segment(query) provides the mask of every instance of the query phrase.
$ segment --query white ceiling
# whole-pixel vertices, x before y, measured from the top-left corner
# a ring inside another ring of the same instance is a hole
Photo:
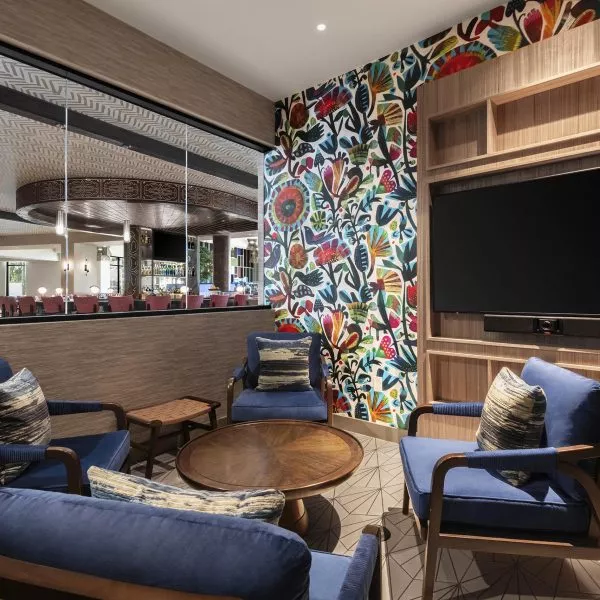
[[[267,97],[277,100],[369,62],[474,16],[495,6],[500,0],[323,0],[168,0],[85,0],[93,5]],[[320,22],[328,26],[322,34],[315,29]]]

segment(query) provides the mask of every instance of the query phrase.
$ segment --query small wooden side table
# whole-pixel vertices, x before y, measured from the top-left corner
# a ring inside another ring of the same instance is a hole
[[[150,438],[148,443],[131,442],[132,447],[144,451],[147,456],[145,477],[151,479],[152,475],[157,443],[159,439],[182,435],[185,444],[190,440],[190,430],[198,428],[208,430],[212,430],[217,428],[216,410],[222,403],[193,396],[186,397],[155,405],[132,410],[126,413],[128,424],[132,423],[150,428]],[[174,425],[181,425],[181,430],[161,436],[160,432],[163,426],[171,426]],[[195,422],[191,420],[208,414],[210,425]]]

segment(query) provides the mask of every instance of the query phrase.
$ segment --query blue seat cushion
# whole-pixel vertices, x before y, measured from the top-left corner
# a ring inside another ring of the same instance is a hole
[[[282,333],[267,332],[263,333],[253,333],[247,336],[247,367],[245,381],[244,383],[245,387],[254,388],[258,385],[258,381],[260,362],[260,356],[256,339],[258,337],[274,340],[295,340],[307,337],[312,339],[309,351],[309,363],[310,383],[312,387],[317,388],[321,385],[321,336],[317,333]]]
[[[130,447],[130,439],[129,432],[125,430],[121,430],[108,433],[51,440],[50,445],[70,448],[77,454],[81,462],[83,489],[84,493],[89,493],[89,481],[87,475],[88,468],[93,465],[110,470],[120,470],[129,455]],[[67,491],[67,480],[65,468],[62,462],[55,460],[48,460],[37,463],[33,463],[25,470],[23,474],[8,484],[12,487],[65,492]]]
[[[295,534],[284,529],[257,521],[228,516],[154,507],[145,505],[33,490],[4,488],[0,489],[0,555],[28,562],[136,584],[197,594],[243,598],[247,600],[306,600],[311,557],[306,544]]]
[[[351,557],[315,551],[311,551],[312,561],[310,572],[310,591],[309,596],[310,600],[337,600],[352,560]]]
[[[533,475],[529,482],[520,487],[514,487],[496,473],[481,469],[469,469],[465,467],[451,469],[446,476],[444,488],[444,501],[442,519],[443,523],[455,523],[492,528],[508,528],[538,531],[580,533],[587,531],[590,517],[586,503],[572,498],[551,478],[540,474]],[[423,520],[428,520],[429,514],[432,472],[438,459],[447,454],[470,452],[478,449],[476,442],[471,442],[414,437],[404,437],[399,445],[406,482],[416,515]]]
[[[3,359],[0,359],[0,383],[3,383],[12,377],[13,373],[11,368],[8,362]]]
[[[600,382],[580,375],[537,358],[530,358],[522,370],[522,378],[530,385],[538,385],[543,389],[546,396],[545,435],[547,445],[555,448],[581,444],[596,444],[600,442]],[[566,492],[578,499],[585,497],[585,493],[576,481],[564,474],[556,474],[556,478]],[[596,461],[586,461],[580,465],[593,474]]]
[[[270,419],[290,419],[312,421],[327,421],[327,406],[320,392],[313,389],[309,391],[277,391],[263,392],[245,388],[235,400],[232,406],[231,417],[234,422],[252,421]]]

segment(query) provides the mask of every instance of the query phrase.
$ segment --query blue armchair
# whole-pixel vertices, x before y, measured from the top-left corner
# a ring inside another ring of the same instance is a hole
[[[381,600],[380,529],[370,525],[364,530],[352,557],[311,551],[299,536],[282,528],[253,520],[107,500],[28,490],[0,488],[0,583],[3,598],[46,598],[43,590],[54,589],[63,593],[106,598],[136,598],[168,600],[183,599],[308,600]]]
[[[47,401],[48,409],[51,416],[108,411],[113,412],[116,419],[117,431],[101,434],[56,439],[52,439],[48,446],[11,444],[0,444],[0,463],[25,462],[32,463],[19,477],[9,483],[7,487],[26,488],[89,495],[89,482],[87,478],[87,469],[93,465],[113,470],[127,469],[130,446],[130,440],[125,414],[121,406],[111,403],[64,401]],[[8,362],[0,358],[0,382],[4,382],[12,376],[12,370]]]
[[[333,411],[333,391],[327,366],[323,361],[321,354],[321,335],[314,333],[251,333],[247,339],[247,357],[244,366],[236,368],[228,384],[227,393],[227,423],[272,419],[289,419],[324,422],[331,424]],[[264,392],[257,390],[260,360],[256,337],[272,339],[299,339],[308,336],[312,338],[309,359],[311,391],[292,392],[288,391],[278,392],[274,391]],[[234,400],[234,393],[235,384],[240,381],[244,388]]]
[[[521,376],[528,384],[541,386],[547,397],[544,447],[528,450],[480,451],[475,442],[416,437],[418,417],[423,414],[481,417],[483,403],[458,403],[423,405],[414,410],[409,420],[408,436],[401,440],[400,449],[405,477],[403,512],[408,515],[409,498],[412,502],[417,527],[427,543],[424,563],[423,600],[432,599],[438,549],[457,548],[488,552],[600,560],[600,537],[594,523],[600,523],[600,493],[596,481],[600,444],[600,383],[533,357],[526,363]],[[497,470],[526,470],[534,474],[524,486],[514,487],[497,474]]]

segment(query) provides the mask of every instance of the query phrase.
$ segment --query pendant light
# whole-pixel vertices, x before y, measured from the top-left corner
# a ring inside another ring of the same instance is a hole
[[[130,220],[126,219],[123,224],[123,240],[125,243],[129,243],[131,239],[130,228]]]
[[[65,234],[65,213],[63,209],[58,209],[56,216],[56,223],[55,230],[57,235],[61,236]]]

